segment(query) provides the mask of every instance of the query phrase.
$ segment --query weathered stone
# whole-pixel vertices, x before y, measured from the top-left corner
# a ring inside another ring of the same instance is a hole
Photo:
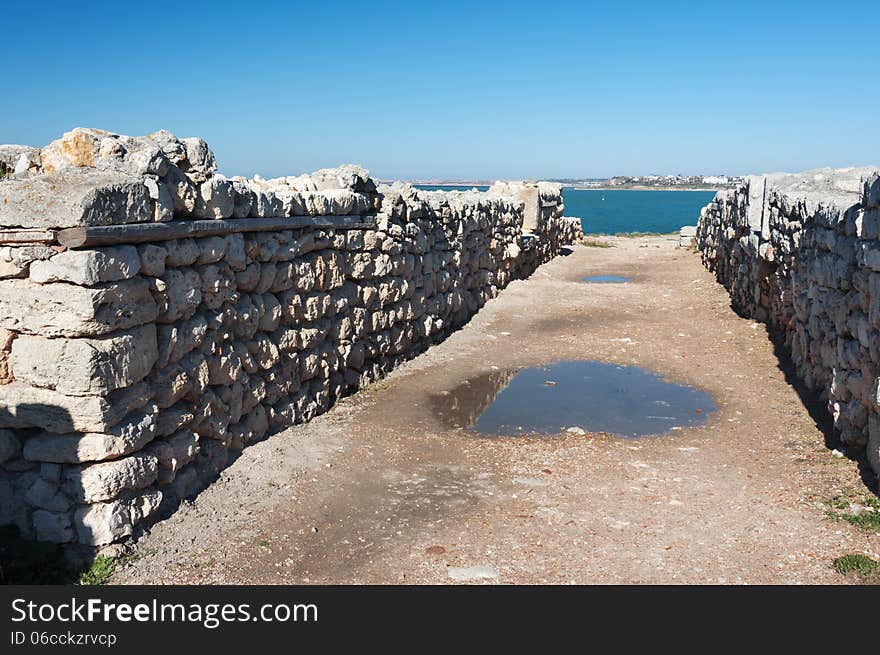
[[[70,509],[72,502],[68,497],[61,492],[57,481],[51,481],[47,480],[42,477],[37,477],[30,485],[25,495],[25,499],[33,506],[53,512],[65,512]]]
[[[159,464],[158,481],[161,486],[172,482],[177,471],[194,459],[199,450],[199,437],[189,430],[183,430],[164,439],[155,441],[144,451],[156,457]]]
[[[125,458],[97,463],[81,467],[73,467],[64,472],[63,490],[75,499],[89,503],[108,500],[118,497],[121,492],[141,489],[153,483],[157,475],[157,459],[153,456],[138,453]]]
[[[0,181],[0,225],[9,226],[55,228],[149,222],[154,218],[153,202],[142,178],[117,172],[78,168],[72,168],[60,172],[23,178],[11,178]]]
[[[172,269],[167,272],[163,279],[166,285],[165,292],[166,306],[161,307],[156,320],[161,323],[168,323],[191,318],[203,300],[201,291],[202,281],[199,273],[191,269]]]
[[[165,272],[165,264],[168,253],[167,249],[161,246],[153,244],[146,244],[137,247],[141,273],[148,276],[157,277],[161,277]]]
[[[74,431],[89,432],[103,432],[120,421],[128,412],[143,407],[149,396],[143,394],[149,391],[139,385],[116,392],[107,397],[97,396],[69,396],[50,389],[42,389],[15,381],[2,387],[3,401],[0,405],[0,427],[11,428],[37,427],[55,433],[65,433]]]
[[[134,246],[119,246],[90,250],[69,250],[56,255],[49,260],[35,261],[30,266],[30,280],[42,284],[61,281],[89,286],[101,283],[130,279],[136,276],[140,271],[140,259]]]
[[[47,259],[57,254],[55,250],[43,244],[29,244],[21,246],[7,245],[0,246],[0,279],[28,277],[31,262]]]
[[[66,543],[74,540],[75,534],[71,523],[70,516],[66,513],[60,513],[52,512],[40,509],[34,512],[33,517],[34,533],[37,541],[57,543]]]
[[[164,184],[154,175],[146,175],[144,178],[144,184],[153,203],[153,220],[156,222],[166,222],[174,219],[174,199],[171,194],[169,187]]]
[[[70,395],[106,395],[117,389],[132,385],[145,377],[155,364],[158,355],[155,325],[149,324],[106,337],[93,339],[51,339],[30,335],[21,335],[13,342],[11,360],[12,369],[17,379],[35,386],[52,389]]]
[[[155,320],[158,309],[152,297],[147,281],[140,278],[104,284],[89,288],[60,283],[39,285],[26,280],[0,280],[0,327],[24,333],[53,337],[96,336],[145,324]]]
[[[152,441],[156,433],[156,414],[154,409],[148,412],[138,412],[117,425],[109,429],[107,433],[84,433],[62,434],[42,433],[29,438],[25,443],[23,454],[25,458],[32,461],[62,463],[78,463],[93,462],[114,459],[136,452]]]
[[[17,457],[21,451],[21,446],[20,442],[13,431],[8,429],[0,429],[0,464]]]
[[[161,411],[157,419],[156,430],[156,437],[162,437],[167,436],[184,427],[190,424],[195,417],[194,413],[189,405],[184,403],[179,403],[169,408]]]
[[[164,185],[170,196],[172,202],[174,213],[183,216],[188,216],[193,212],[196,206],[198,198],[198,191],[196,187],[184,174],[177,166],[172,166],[166,174],[163,180]]]
[[[226,251],[227,242],[226,238],[218,236],[212,236],[196,240],[197,245],[199,249],[199,254],[196,264],[207,264],[217,262],[224,258]]]
[[[96,546],[105,545],[131,535],[132,531],[131,516],[127,504],[119,501],[105,503],[101,502],[79,507],[75,512],[74,519],[79,542],[84,544]]]
[[[232,217],[234,208],[234,195],[232,183],[224,178],[217,176],[209,179],[200,185],[193,215],[198,218],[209,219],[220,219]]]
[[[184,147],[186,154],[186,162],[188,165],[187,174],[194,182],[202,182],[216,170],[216,162],[213,154],[204,140],[197,137],[188,137],[180,140]]]
[[[13,380],[11,365],[9,360],[11,355],[12,344],[17,335],[17,333],[0,327],[0,385],[7,384]]]
[[[195,263],[199,255],[199,249],[196,240],[192,239],[176,239],[162,243],[168,252],[166,265],[170,267],[178,267],[189,266]]]
[[[127,502],[127,507],[132,525],[137,525],[153,514],[158,509],[162,502],[163,494],[160,490],[152,490],[138,495]]]

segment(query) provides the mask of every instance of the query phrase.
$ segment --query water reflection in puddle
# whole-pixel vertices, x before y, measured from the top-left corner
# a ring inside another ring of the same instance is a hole
[[[582,281],[594,283],[624,283],[632,281],[627,277],[615,275],[596,275],[592,276],[585,276]]]
[[[707,392],[669,382],[649,370],[594,361],[564,361],[543,367],[528,368],[518,371],[498,371],[467,381],[452,391],[434,397],[434,409],[444,422],[453,427],[463,427],[483,435],[514,436],[525,434],[556,435],[569,428],[578,428],[591,433],[604,432],[629,437],[663,434],[677,427],[682,428],[702,423],[715,406]]]

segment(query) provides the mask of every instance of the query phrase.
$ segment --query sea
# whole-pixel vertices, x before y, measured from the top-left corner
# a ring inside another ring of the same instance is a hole
[[[612,190],[563,188],[563,195],[566,215],[580,217],[585,234],[669,233],[676,232],[684,225],[696,225],[701,209],[715,197],[715,191],[647,190]],[[427,190],[469,190],[475,188],[481,191],[487,190],[488,186],[452,186],[421,185],[417,187]]]

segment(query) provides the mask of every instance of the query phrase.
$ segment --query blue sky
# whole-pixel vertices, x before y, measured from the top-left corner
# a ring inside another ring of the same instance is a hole
[[[199,135],[209,141],[225,174],[292,174],[347,162],[361,163],[380,178],[598,177],[618,174],[747,172],[880,163],[880,108],[878,12],[876,2],[604,2],[600,3],[452,2],[165,2],[11,2],[4,4],[0,33],[4,54],[0,111],[0,142],[42,145],[75,126],[99,127],[127,134],[145,134],[164,127],[181,136]]]

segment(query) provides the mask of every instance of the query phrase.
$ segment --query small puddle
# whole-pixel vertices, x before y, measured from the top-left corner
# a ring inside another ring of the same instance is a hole
[[[583,282],[598,283],[626,283],[631,281],[631,278],[617,275],[595,275],[593,276],[587,276],[583,278]]]
[[[629,437],[665,434],[674,428],[684,428],[705,422],[707,415],[716,409],[711,397],[704,391],[666,381],[655,373],[638,367],[622,366],[595,361],[563,361],[547,366],[489,373],[467,381],[452,391],[433,397],[435,413],[448,425],[467,429],[485,436],[556,435],[570,428],[593,433],[603,432]]]

